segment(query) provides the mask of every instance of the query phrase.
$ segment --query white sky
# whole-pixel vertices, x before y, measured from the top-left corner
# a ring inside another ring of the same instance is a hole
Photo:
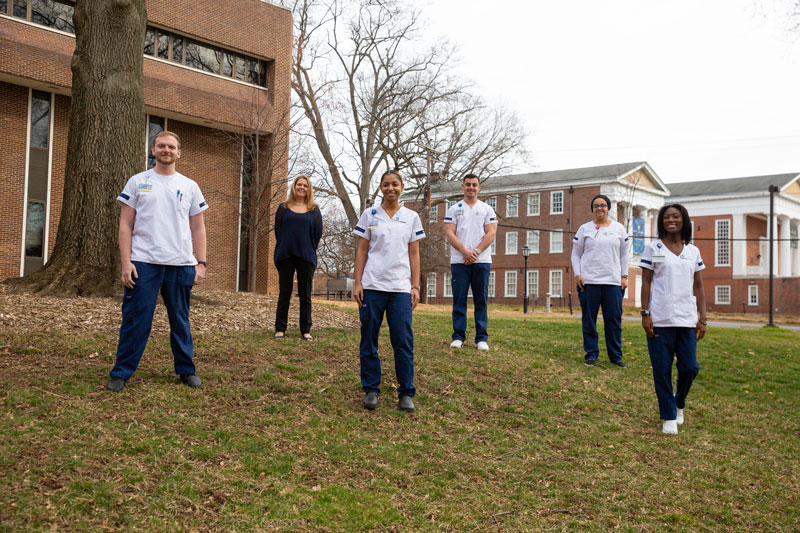
[[[467,0],[429,0],[424,10],[430,35],[447,39],[459,46],[460,71],[475,82],[477,90],[489,100],[517,110],[531,134],[528,143],[532,158],[520,171],[547,170],[646,160],[666,183],[800,171],[800,32],[790,33],[791,21],[786,13],[791,0]]]

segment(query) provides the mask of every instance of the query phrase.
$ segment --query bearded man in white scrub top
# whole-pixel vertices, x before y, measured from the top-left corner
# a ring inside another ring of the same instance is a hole
[[[192,286],[203,281],[206,274],[206,233],[203,213],[208,206],[197,184],[174,169],[181,155],[180,140],[175,133],[164,131],[155,136],[152,152],[156,159],[156,167],[131,177],[117,199],[121,205],[119,236],[122,281],[125,286],[119,340],[115,363],[106,390],[120,392],[138,367],[150,333],[159,291],[166,305],[170,326],[170,340],[174,361],[174,368],[182,383],[191,387],[201,387],[201,381],[196,374],[193,359],[193,344],[189,322],[189,306]]]
[[[474,340],[477,350],[488,351],[488,321],[487,308],[489,276],[492,262],[490,247],[495,237],[497,229],[497,217],[492,207],[477,198],[481,187],[479,177],[474,174],[467,174],[462,180],[463,199],[449,208],[444,219],[445,232],[447,240],[451,246],[451,265],[453,304],[452,318],[453,330],[451,348],[460,349],[466,339],[467,311],[467,300],[470,286],[473,292],[474,314],[476,331]]]

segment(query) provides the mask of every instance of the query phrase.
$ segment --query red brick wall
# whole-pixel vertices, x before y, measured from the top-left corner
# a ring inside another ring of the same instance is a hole
[[[0,279],[19,276],[22,247],[23,215],[25,179],[25,155],[27,128],[28,89],[23,87],[0,82],[0,129],[3,133],[5,149],[0,151],[0,178],[2,185],[0,192],[0,213],[2,213],[2,224],[0,224]]]

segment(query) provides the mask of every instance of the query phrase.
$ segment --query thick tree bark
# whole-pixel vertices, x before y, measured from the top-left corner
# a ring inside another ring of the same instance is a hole
[[[145,116],[142,87],[143,51],[146,17],[145,0],[77,0],[75,8],[76,49],[72,59],[72,95],[62,212],[53,253],[43,269],[29,276],[16,279],[12,283],[46,293],[70,295],[110,295],[116,293],[119,275],[118,234],[119,208],[115,199],[128,178],[144,169]]]

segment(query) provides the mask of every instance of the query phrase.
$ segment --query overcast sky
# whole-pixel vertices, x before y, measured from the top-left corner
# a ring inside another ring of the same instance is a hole
[[[528,145],[533,158],[521,171],[547,170],[646,160],[665,182],[736,177],[800,171],[800,35],[788,31],[791,24],[786,12],[792,0],[451,0],[429,0],[425,10],[430,35],[446,38],[459,46],[460,70],[475,82],[481,95],[517,110],[530,132]]]

